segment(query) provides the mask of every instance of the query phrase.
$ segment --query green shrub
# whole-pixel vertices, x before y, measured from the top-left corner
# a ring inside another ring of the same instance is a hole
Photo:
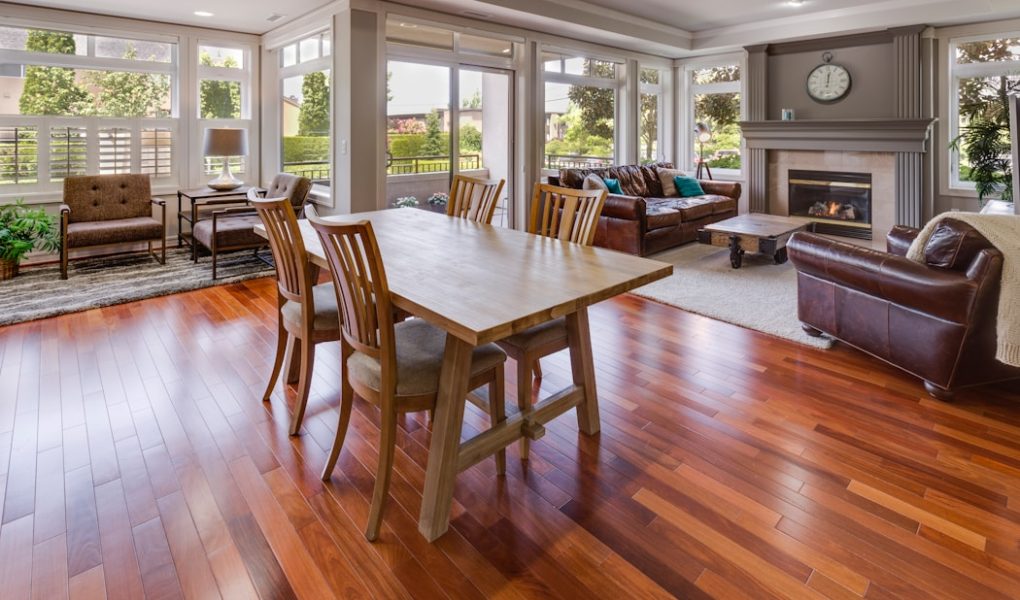
[[[426,141],[426,134],[388,134],[388,150],[394,158],[421,156],[425,154],[423,148]],[[449,133],[442,133],[441,137],[443,148],[449,148]]]
[[[283,137],[283,163],[294,163],[320,161],[328,161],[330,154],[330,137],[297,136]]]

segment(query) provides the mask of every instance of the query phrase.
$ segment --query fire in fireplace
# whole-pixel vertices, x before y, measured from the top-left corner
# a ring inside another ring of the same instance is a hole
[[[789,215],[794,216],[804,216],[816,220],[815,231],[864,238],[871,238],[871,174],[799,170],[789,170]]]

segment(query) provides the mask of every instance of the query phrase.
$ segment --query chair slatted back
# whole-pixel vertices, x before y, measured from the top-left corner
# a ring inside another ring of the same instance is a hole
[[[279,293],[285,298],[296,302],[311,301],[311,288],[314,283],[311,278],[305,247],[293,206],[289,198],[260,199],[254,189],[248,192],[248,200],[256,209],[266,229],[276,268]]]
[[[505,180],[487,180],[457,175],[454,178],[447,204],[447,215],[468,219],[479,223],[490,224],[500,199]]]
[[[581,190],[536,183],[533,194],[529,227],[529,232],[535,234],[589,246],[593,243],[597,226],[607,195],[606,190]]]
[[[310,216],[310,221],[317,232],[330,268],[337,294],[344,338],[355,350],[380,360],[383,371],[383,382],[389,381],[387,374],[395,364],[395,351],[393,315],[388,285],[378,245],[371,222],[366,221],[338,224]]]

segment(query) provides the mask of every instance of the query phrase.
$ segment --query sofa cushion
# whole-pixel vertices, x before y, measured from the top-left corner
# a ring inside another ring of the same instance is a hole
[[[714,206],[715,202],[710,198],[706,197],[691,197],[693,198],[649,199],[647,212],[651,214],[653,207],[657,210],[666,209],[671,209],[677,211],[680,216],[680,222],[689,222],[708,217],[714,214]]]
[[[584,178],[581,189],[586,190],[600,190],[608,192],[608,188],[604,180],[596,174],[590,174]]]
[[[702,188],[698,180],[692,177],[682,176],[678,176],[674,178],[675,186],[680,196],[686,198],[704,196],[705,192]]]
[[[679,194],[675,184],[674,178],[680,176],[687,176],[684,170],[662,167],[656,169],[662,191],[662,197],[678,197]]]
[[[70,209],[67,222],[72,223],[102,221],[146,217],[152,217],[151,191],[149,175],[133,174],[74,176],[65,178],[64,185],[63,201]]]
[[[136,217],[123,219],[102,221],[69,223],[67,231],[67,243],[69,248],[79,248],[97,245],[137,242],[161,239],[165,233],[162,223],[151,217]]]
[[[317,331],[329,331],[339,329],[340,325],[340,318],[338,309],[336,291],[332,282],[312,286],[312,300],[314,312],[313,323],[313,329]],[[300,327],[302,320],[302,303],[288,300],[281,309],[281,314],[286,321],[292,324],[292,327]]]
[[[243,215],[220,218],[216,220],[216,229],[217,245],[224,247],[234,247],[247,246],[256,247],[268,244],[267,240],[254,232],[254,227],[262,222],[257,215]],[[213,228],[213,219],[209,218],[197,222],[193,229],[193,237],[207,248],[212,248]]]
[[[652,230],[667,227],[675,227],[679,225],[683,219],[680,210],[666,206],[660,206],[656,205],[647,207],[646,215],[647,229]]]
[[[737,200],[727,196],[712,194],[706,194],[700,197],[711,201],[711,203],[713,214],[719,214],[729,212],[735,212],[737,209]]]
[[[925,263],[929,266],[944,269],[964,272],[968,269],[971,263],[981,250],[992,247],[989,241],[968,224],[952,219],[945,219],[939,223],[926,244],[924,250]]]
[[[559,180],[561,186],[577,189],[581,189],[585,178],[591,174],[595,174],[604,179],[610,178],[619,180],[624,195],[642,197],[663,197],[663,191],[656,169],[661,167],[672,168],[672,163],[658,163],[650,165],[627,165],[604,168],[582,169],[560,169]]]

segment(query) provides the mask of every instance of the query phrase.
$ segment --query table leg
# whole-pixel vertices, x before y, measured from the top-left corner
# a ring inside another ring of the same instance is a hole
[[[730,259],[732,268],[737,269],[741,267],[744,251],[741,247],[740,242],[740,236],[736,235],[731,235],[729,238]]]
[[[181,212],[182,208],[182,195],[179,190],[177,193],[177,206],[178,210],[177,215],[178,225],[177,244],[178,248],[182,247],[183,243],[182,220]]]
[[[430,447],[418,529],[426,539],[432,542],[448,530],[454,484],[458,469],[461,435],[473,349],[471,345],[449,334],[446,343],[432,430]]]
[[[566,316],[566,321],[568,336],[572,376],[574,385],[584,387],[584,401],[577,407],[578,427],[584,433],[590,435],[598,433],[600,429],[599,414],[593,357],[587,308],[586,307]]]
[[[785,246],[775,252],[774,257],[774,263],[780,265],[786,263],[788,260],[788,256],[786,247]]]

